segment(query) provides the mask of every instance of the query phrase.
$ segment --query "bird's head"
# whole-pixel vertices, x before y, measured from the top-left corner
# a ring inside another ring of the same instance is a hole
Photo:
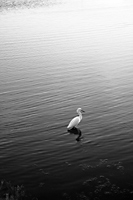
[[[78,108],[77,111],[77,113],[81,112],[80,113],[86,112],[80,108]]]

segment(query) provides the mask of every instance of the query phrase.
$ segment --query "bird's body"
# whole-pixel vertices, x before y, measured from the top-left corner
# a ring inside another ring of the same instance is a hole
[[[82,112],[84,112],[80,107],[79,109],[78,107],[77,112],[79,116],[77,116],[72,119],[67,127],[68,130],[73,129],[71,128],[77,127],[80,122],[82,119]]]
[[[67,127],[69,129],[75,127],[77,127],[81,120],[79,116],[78,116],[76,117],[75,117],[72,119]]]

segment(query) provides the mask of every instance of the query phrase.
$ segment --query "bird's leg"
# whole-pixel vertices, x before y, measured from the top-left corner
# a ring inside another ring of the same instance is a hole
[[[77,141],[81,141],[80,140],[82,134],[80,129],[76,129],[78,130],[78,137],[76,139]]]

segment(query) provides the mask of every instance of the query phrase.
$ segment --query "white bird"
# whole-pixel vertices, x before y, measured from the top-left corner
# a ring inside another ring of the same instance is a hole
[[[79,116],[77,116],[72,119],[67,127],[68,131],[69,130],[73,128],[76,128],[78,124],[79,124],[82,119],[82,112],[86,112],[84,111],[80,108],[79,109],[78,107],[77,112]]]

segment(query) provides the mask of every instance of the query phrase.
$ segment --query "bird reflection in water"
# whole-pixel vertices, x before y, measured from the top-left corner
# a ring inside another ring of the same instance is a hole
[[[81,139],[82,133],[80,129],[75,127],[71,128],[73,129],[68,130],[68,132],[74,134],[74,135],[78,135],[79,136],[75,139],[78,141],[82,140]]]

